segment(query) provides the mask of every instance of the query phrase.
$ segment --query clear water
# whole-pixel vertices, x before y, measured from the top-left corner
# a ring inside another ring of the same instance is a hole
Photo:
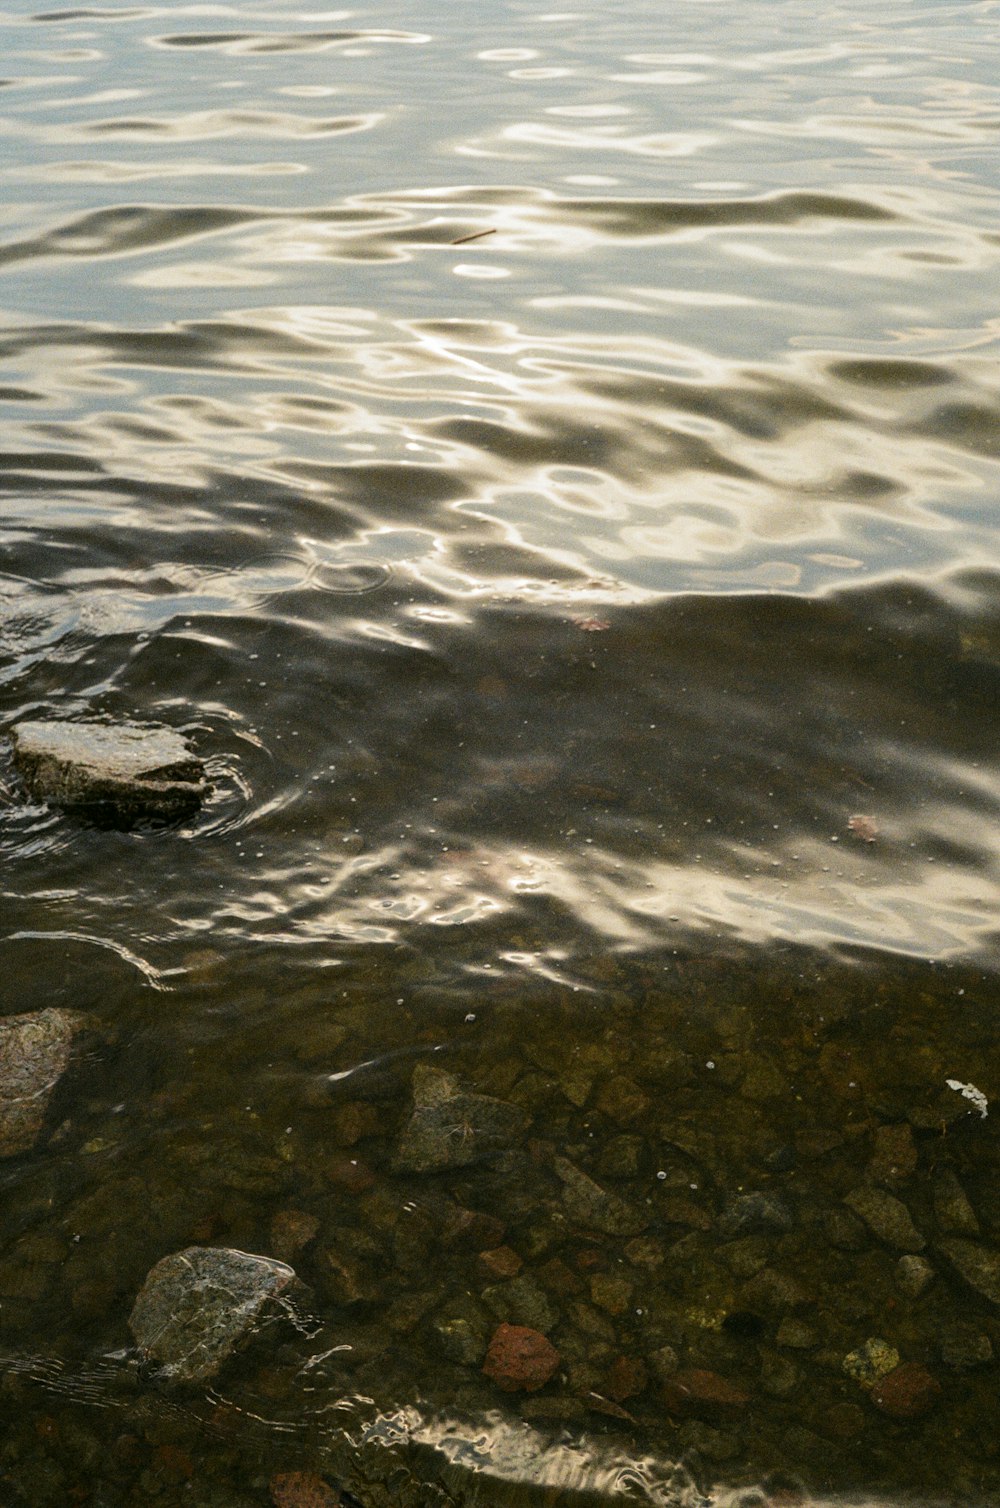
[[[28,800],[2,753],[0,936],[5,1015],[63,1003],[89,1012],[94,1030],[30,1154],[0,1162],[0,1482],[11,1503],[269,1503],[282,1471],[317,1472],[363,1502],[526,1502],[562,1483],[568,1499],[996,1503],[996,1306],[946,1256],[956,1235],[1000,1263],[997,1122],[946,1080],[1000,1096],[997,1025],[1000,380],[998,376],[997,4],[693,1],[565,10],[453,0],[328,11],[242,3],[111,6],[0,13],[0,728],[42,716],[160,721],[186,732],[208,762],[214,793],[195,819],[166,830],[112,832]],[[292,1210],[316,1227],[293,1261],[312,1295],[296,1325],[268,1327],[207,1393],[176,1396],[133,1356],[127,1315],[150,1266],[191,1243],[277,1255]],[[521,1106],[528,1136],[494,1160],[426,1175],[395,1170],[416,1065],[434,1059],[471,1090]],[[491,1328],[526,1308],[480,1253],[509,1246],[562,1362],[539,1393],[503,1394],[480,1370]],[[842,1365],[872,1337],[931,1374],[939,1390],[926,1414],[895,1418]],[[842,1201],[871,1184],[906,1206],[934,1278],[919,1296],[901,1286],[900,1255]],[[642,1237],[602,1235],[566,1212],[556,1159],[567,1158],[646,1217]],[[664,1348],[746,1397],[678,1407]],[[734,1235],[728,1211],[747,1190],[781,1198],[792,1223]]]

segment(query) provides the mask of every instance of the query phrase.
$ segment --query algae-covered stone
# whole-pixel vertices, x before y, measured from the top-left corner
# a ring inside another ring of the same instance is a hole
[[[117,820],[128,823],[148,818],[169,820],[194,812],[208,791],[203,765],[179,733],[164,727],[148,727],[126,722],[115,725],[54,720],[21,722],[13,728],[14,762],[30,794],[36,799],[68,807],[95,807],[109,809]]]
[[[870,1389],[881,1379],[900,1365],[900,1356],[897,1350],[882,1338],[870,1337],[860,1347],[843,1358],[842,1370],[863,1388]]]
[[[519,1107],[492,1097],[463,1091],[455,1077],[440,1069],[418,1064],[412,1076],[414,1110],[402,1132],[393,1164],[395,1171],[421,1173],[463,1167],[495,1157],[522,1136],[527,1127],[527,1116]]]
[[[133,1307],[128,1325],[144,1355],[161,1364],[163,1376],[173,1381],[193,1383],[210,1379],[254,1328],[271,1304],[296,1280],[293,1269],[276,1260],[231,1249],[191,1247],[165,1257],[151,1269]]]
[[[0,1156],[13,1156],[28,1150],[33,1146],[41,1129],[52,1093],[68,1065],[74,1038],[85,1024],[85,1018],[77,1012],[51,1007],[43,1010],[0,1019]]]

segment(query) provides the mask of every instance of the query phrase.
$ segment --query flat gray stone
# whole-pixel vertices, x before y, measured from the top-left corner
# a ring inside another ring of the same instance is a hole
[[[203,765],[179,733],[165,727],[148,727],[126,722],[115,725],[57,720],[19,722],[13,729],[14,763],[33,798],[58,805],[109,808],[119,820],[130,822],[146,818],[173,819],[195,810],[208,791]]]
[[[129,1317],[129,1327],[144,1356],[161,1364],[162,1375],[173,1382],[194,1383],[212,1378],[263,1317],[267,1308],[297,1279],[293,1268],[273,1259],[226,1248],[191,1247],[161,1259],[149,1272]]]
[[[414,1109],[401,1134],[393,1164],[395,1171],[423,1173],[467,1166],[496,1157],[522,1136],[529,1120],[519,1107],[491,1097],[463,1091],[455,1078],[443,1070],[425,1065],[417,1065],[412,1078]]]
[[[74,1038],[86,1023],[82,1014],[57,1008],[48,1008],[40,1011],[0,1018],[0,1156],[9,1157],[28,1151],[37,1141],[53,1090],[68,1066]]]

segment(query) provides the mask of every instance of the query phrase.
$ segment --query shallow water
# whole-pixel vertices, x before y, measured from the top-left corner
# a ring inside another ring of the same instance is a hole
[[[991,1504],[1000,1494],[995,1426],[997,1307],[947,1255],[956,1238],[1000,1263],[996,1117],[946,1081],[997,1097],[997,716],[1000,646],[996,23],[998,4],[645,3],[614,11],[460,2],[317,11],[242,3],[87,7],[0,13],[0,490],[0,894],[6,1015],[57,1004],[86,1010],[92,1028],[32,1152],[0,1163],[4,1215],[0,1253],[0,1480],[11,1502],[268,1504],[281,1471],[318,1472],[362,1501],[521,1503],[561,1482],[570,1501]],[[290,1257],[312,1295],[199,1394],[175,1396],[135,1357],[126,1320],[149,1267],[193,1243],[282,1256],[292,1228],[313,1233]],[[214,783],[200,814],[174,827],[118,832],[27,799],[5,741],[21,718],[161,721],[190,735]],[[525,1113],[527,1136],[434,1174],[399,1171],[415,1067],[431,1063]],[[480,1370],[492,1329],[506,1319],[548,1332],[561,1369],[538,1393],[502,1394]],[[937,1386],[926,1413],[896,1418],[843,1362],[875,1338]],[[563,1158],[640,1212],[642,1231],[601,1233],[566,1204]],[[850,1199],[871,1188],[902,1205],[915,1230],[909,1252],[858,1216]],[[721,1377],[742,1399],[680,1398],[672,1375]],[[932,1276],[913,1294],[899,1262],[920,1254]],[[770,1214],[740,1222],[746,1193],[765,1193]],[[499,1246],[523,1264],[515,1278],[494,1271]]]

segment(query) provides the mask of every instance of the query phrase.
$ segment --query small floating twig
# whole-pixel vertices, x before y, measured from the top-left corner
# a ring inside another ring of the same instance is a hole
[[[452,241],[450,244],[454,246],[465,244],[491,235],[496,233],[496,227],[469,234]]]

